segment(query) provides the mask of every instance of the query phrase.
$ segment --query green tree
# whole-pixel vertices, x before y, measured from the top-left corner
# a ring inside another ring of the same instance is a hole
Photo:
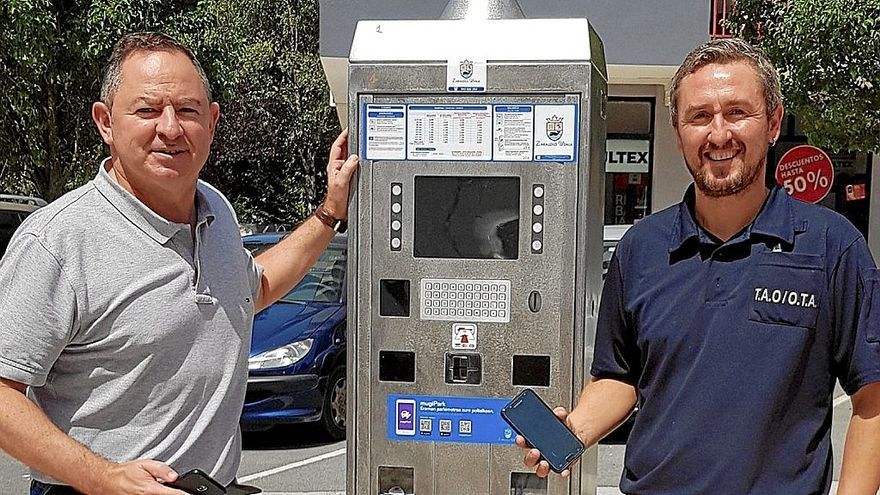
[[[35,194],[50,200],[61,195],[84,169],[93,169],[99,151],[97,134],[90,127],[90,104],[98,89],[99,66],[89,49],[89,32],[85,18],[87,1],[52,2],[47,0],[11,0],[0,6],[0,70],[4,75],[0,84],[0,180],[5,189],[20,193]]]
[[[232,20],[223,31],[259,34],[249,36],[238,45],[232,59],[239,63],[232,71],[232,97],[223,105],[212,159],[204,174],[206,179],[222,188],[239,213],[240,220],[255,223],[278,223],[292,225],[309,214],[325,192],[327,152],[340,127],[329,104],[329,92],[318,54],[318,0],[250,0],[243,5],[232,1],[223,17]]]
[[[117,38],[128,32],[150,30],[166,32],[191,47],[206,69],[222,109],[214,149],[203,176],[227,194],[244,222],[294,222],[305,217],[323,193],[322,173],[330,141],[339,129],[327,104],[328,92],[318,58],[318,0],[10,0],[0,7],[0,66],[6,77],[0,79],[0,189],[35,194],[51,200],[93,177],[99,160],[107,153],[90,119],[90,106],[99,93],[101,71]]]
[[[880,151],[880,0],[847,1],[843,0],[737,0],[730,21],[734,32],[763,48],[779,70],[787,109],[795,114],[811,143],[839,150],[866,151]]]
[[[124,33],[143,30],[165,31],[191,46],[202,58],[221,59],[226,45],[220,43],[210,44],[211,38],[204,33],[216,33],[216,13],[212,3],[126,0],[9,0],[0,7],[0,65],[6,76],[0,84],[0,176],[4,188],[17,192],[32,193],[51,200],[94,176],[98,161],[106,152],[90,118],[91,103],[99,96],[102,71],[116,40]],[[209,62],[208,69],[214,76],[218,74]]]

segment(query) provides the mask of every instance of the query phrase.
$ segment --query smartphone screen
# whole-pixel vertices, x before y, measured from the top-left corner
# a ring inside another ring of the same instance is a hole
[[[395,401],[396,413],[395,433],[399,435],[414,436],[416,432],[415,422],[416,418],[415,410],[416,406],[415,400],[409,399],[399,399]]]
[[[513,399],[501,411],[502,417],[521,435],[533,446],[539,450],[544,458],[555,472],[562,472],[584,452],[584,445],[538,396],[532,389],[526,389]]]

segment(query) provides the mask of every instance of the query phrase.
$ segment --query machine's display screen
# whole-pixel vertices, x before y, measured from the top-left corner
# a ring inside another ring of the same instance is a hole
[[[414,196],[414,256],[420,258],[491,259],[517,259],[519,239],[520,181],[519,177],[429,176],[416,176]]]

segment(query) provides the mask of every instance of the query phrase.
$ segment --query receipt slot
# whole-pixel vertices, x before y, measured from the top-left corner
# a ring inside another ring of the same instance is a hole
[[[588,451],[567,480],[557,476],[540,481],[522,465],[522,452],[514,447],[514,433],[500,417],[500,408],[526,386],[534,389],[549,403],[571,407],[586,380],[592,348],[601,279],[606,81],[602,44],[586,19],[429,20],[425,21],[359,21],[349,60],[349,117],[352,150],[363,158],[349,217],[349,374],[347,494],[483,495],[596,493],[596,450]]]

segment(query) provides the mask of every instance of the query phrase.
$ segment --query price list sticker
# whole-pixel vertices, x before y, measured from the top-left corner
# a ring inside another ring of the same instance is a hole
[[[407,110],[407,135],[406,152],[408,160],[454,160],[487,161],[491,159],[492,145],[492,111],[488,105],[408,105]]]

